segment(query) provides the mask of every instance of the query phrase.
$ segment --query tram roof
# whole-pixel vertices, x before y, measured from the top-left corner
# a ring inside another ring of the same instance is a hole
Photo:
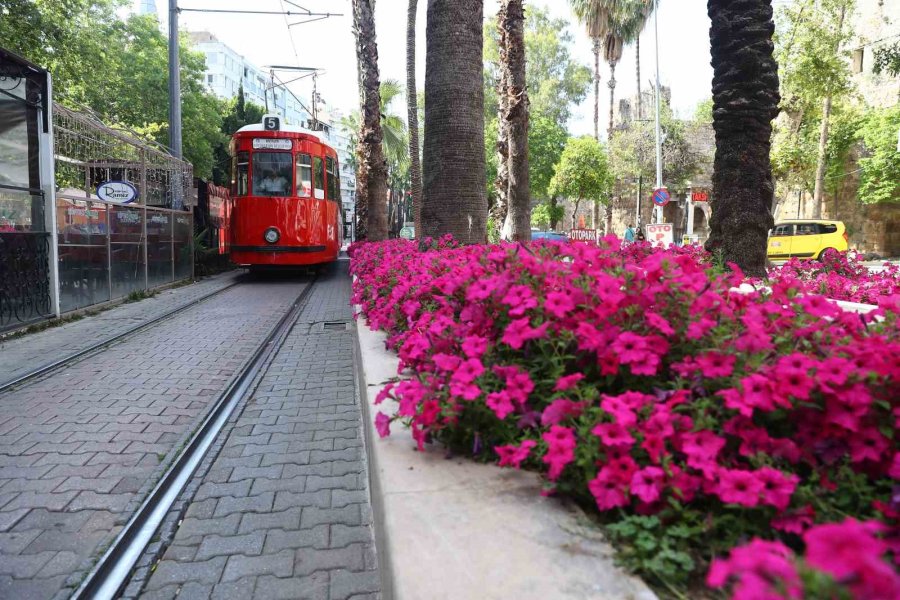
[[[315,138],[323,143],[327,143],[320,132],[315,131],[294,125],[282,124],[277,131],[266,130],[261,122],[260,123],[246,125],[237,130],[237,133],[248,132],[290,133],[304,134]]]

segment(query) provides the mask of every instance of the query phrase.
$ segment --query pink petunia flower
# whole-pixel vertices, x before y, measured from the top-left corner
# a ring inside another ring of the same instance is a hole
[[[629,446],[636,442],[626,427],[618,423],[602,423],[595,426],[591,431],[593,435],[598,436],[605,445],[610,447],[625,446]]]
[[[548,450],[542,461],[549,465],[548,478],[552,481],[556,481],[562,473],[563,469],[574,460],[574,451],[576,444],[574,432],[569,428],[557,425],[553,425],[549,431],[544,433],[542,437],[548,446]]]
[[[732,374],[736,360],[735,355],[724,354],[717,352],[708,352],[697,357],[695,365],[700,369],[703,376],[707,378],[712,378],[727,377]]]
[[[575,387],[579,381],[584,380],[584,375],[581,373],[576,373],[561,377],[560,377],[555,384],[554,391],[567,391]]]
[[[495,450],[500,457],[499,466],[511,466],[519,470],[521,464],[528,456],[530,452],[538,443],[534,440],[525,440],[518,446],[512,445],[500,446],[496,446]]]
[[[554,401],[543,410],[541,420],[541,424],[545,426],[555,425],[568,418],[580,416],[584,409],[583,403],[561,398]]]
[[[489,393],[486,399],[486,403],[494,412],[499,419],[505,419],[507,416],[515,411],[515,407],[507,391]]]
[[[544,304],[544,309],[552,315],[560,319],[565,317],[575,309],[575,303],[570,293],[557,291],[551,291],[546,297]]]
[[[604,511],[628,505],[628,498],[625,486],[619,479],[611,475],[606,468],[600,470],[596,477],[588,482],[588,488],[595,500],[597,506],[599,510]]]
[[[735,584],[731,596],[732,600],[794,600],[802,598],[802,584],[793,562],[793,552],[780,542],[771,542],[754,538],[750,543],[733,549],[728,559],[715,558],[712,562],[707,577],[707,583],[710,587],[719,588],[723,587],[730,581],[734,580]],[[782,595],[781,590],[785,591],[787,596]]]
[[[521,349],[527,341],[544,337],[549,326],[549,323],[545,323],[536,328],[531,327],[529,319],[524,318],[514,320],[507,326],[501,339],[506,344],[515,349]]]
[[[713,488],[715,494],[725,503],[736,504],[748,507],[753,507],[759,504],[760,495],[764,486],[754,473],[749,471],[726,469],[722,468],[718,472],[718,479]]]
[[[376,429],[380,437],[384,438],[390,435],[390,428],[391,418],[387,415],[381,412],[378,412],[375,419],[375,423]]]
[[[648,466],[634,473],[631,482],[630,491],[644,502],[651,503],[659,499],[665,478],[665,473],[660,467]]]
[[[762,467],[756,471],[757,479],[762,483],[762,503],[775,507],[781,511],[785,510],[789,504],[794,491],[799,483],[799,477],[793,474],[788,475],[776,469],[768,467]]]

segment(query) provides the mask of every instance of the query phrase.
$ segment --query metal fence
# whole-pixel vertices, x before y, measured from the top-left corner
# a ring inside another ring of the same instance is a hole
[[[128,132],[107,126],[89,113],[75,111],[56,105],[53,112],[56,195],[55,217],[57,239],[60,312],[65,312],[122,297],[136,291],[149,289],[191,277],[193,273],[193,217],[185,208],[194,204],[192,166]],[[137,197],[133,203],[123,204],[100,199],[96,191],[101,184],[112,181],[128,182],[137,189]]]

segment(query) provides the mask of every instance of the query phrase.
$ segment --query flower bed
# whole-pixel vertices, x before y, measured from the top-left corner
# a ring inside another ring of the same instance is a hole
[[[856,258],[852,258],[848,253],[830,255],[823,261],[793,259],[772,269],[769,274],[771,280],[801,287],[808,292],[819,293],[833,299],[860,303],[877,304],[892,296],[900,295],[900,266],[887,263],[877,272],[872,272]]]
[[[414,243],[399,240],[351,246],[354,298],[373,328],[385,330],[407,377],[381,392],[399,401],[398,413],[375,418],[380,434],[387,435],[395,419],[408,425],[420,447],[432,439],[502,466],[540,470],[547,479],[546,493],[565,493],[595,506],[624,562],[657,585],[676,589],[701,583],[712,560],[753,538],[779,540],[800,553],[812,525],[855,519],[896,525],[900,502],[893,484],[900,476],[896,426],[900,416],[900,327],[896,313],[883,309],[865,316],[846,313],[793,278],[781,278],[768,296],[730,294],[742,274],[725,275],[698,259],[697,250],[657,250],[635,245],[622,250],[613,238],[598,246],[541,242],[530,245],[455,247],[448,239],[422,252]],[[709,583],[737,582],[736,597],[742,594],[743,581],[756,573],[737,549]],[[890,582],[898,583],[896,571],[886,562]],[[782,587],[786,598],[797,590]],[[841,585],[844,573],[832,573]]]

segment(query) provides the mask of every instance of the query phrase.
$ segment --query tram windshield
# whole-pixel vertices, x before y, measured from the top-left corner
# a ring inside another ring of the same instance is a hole
[[[291,152],[254,152],[252,160],[252,178],[253,196],[284,196],[291,195],[292,187],[291,183],[292,165]]]

